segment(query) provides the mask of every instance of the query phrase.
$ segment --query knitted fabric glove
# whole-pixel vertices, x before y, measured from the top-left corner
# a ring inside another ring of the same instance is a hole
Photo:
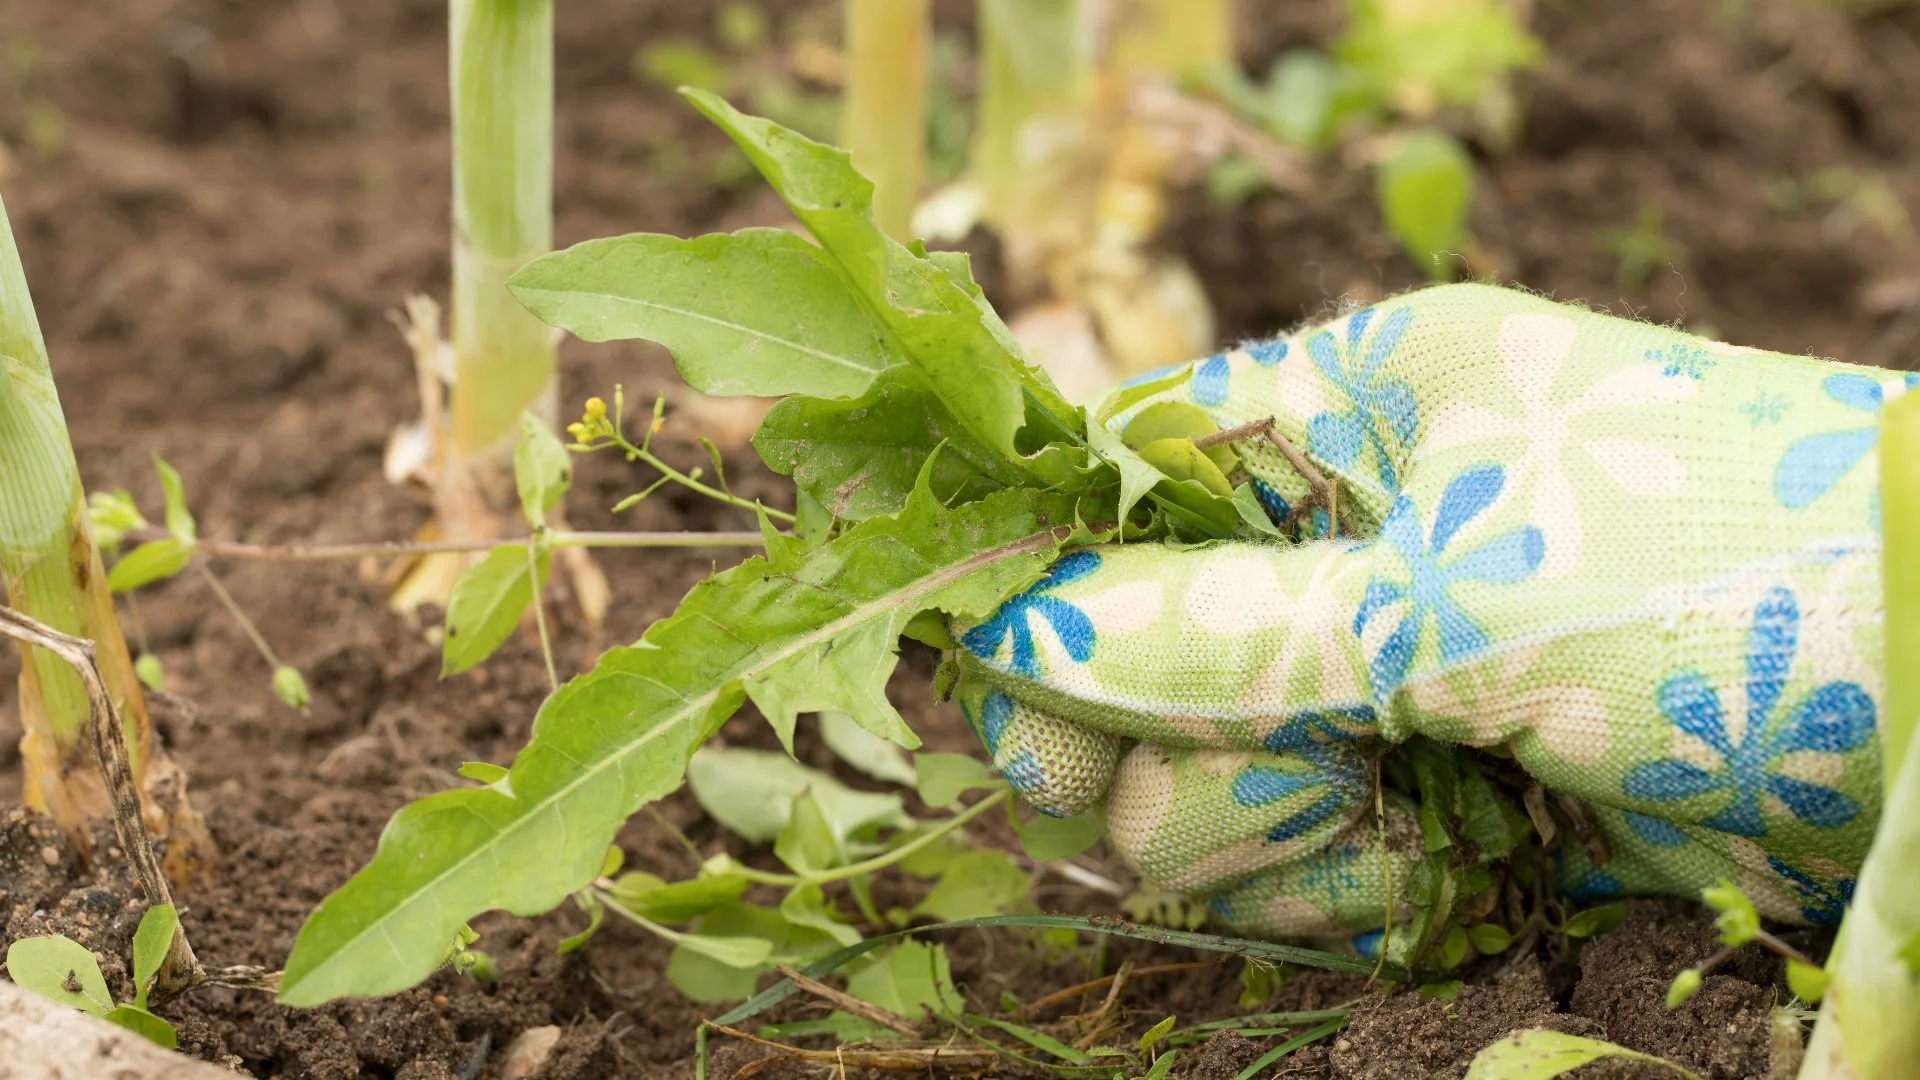
[[[1419,290],[1298,333],[1210,357],[1166,397],[1199,405],[1223,429],[1265,419],[1338,490],[1301,515],[1313,488],[1271,439],[1245,438],[1230,447],[1270,515],[1304,537],[1296,542],[1094,546],[1065,553],[1045,579],[960,636],[960,700],[996,765],[1029,803],[1052,815],[1104,812],[1112,846],[1150,883],[1207,897],[1220,919],[1243,933],[1339,938],[1383,927],[1389,870],[1404,883],[1421,848],[1410,802],[1388,794],[1384,843],[1375,821],[1372,773],[1356,742],[1416,736],[1509,753],[1546,787],[1584,801],[1609,844],[1599,864],[1575,844],[1558,865],[1563,893],[1578,901],[1635,892],[1691,896],[1723,876],[1744,887],[1764,915],[1791,923],[1836,922],[1878,819],[1881,618],[1874,413],[1912,377],[1730,346],[1492,286],[1458,285]],[[1118,431],[1151,400],[1112,418]]]

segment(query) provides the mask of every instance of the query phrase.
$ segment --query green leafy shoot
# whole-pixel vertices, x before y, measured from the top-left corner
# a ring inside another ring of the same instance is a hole
[[[150,906],[138,925],[133,942],[133,976],[137,994],[133,1002],[115,1005],[92,951],[60,934],[18,938],[9,945],[6,956],[8,975],[17,985],[47,998],[124,1027],[169,1050],[177,1047],[177,1036],[171,1024],[146,1010],[149,988],[166,957],[179,921],[172,905]]]
[[[1419,129],[1403,133],[1391,154],[1378,168],[1376,186],[1380,207],[1388,228],[1417,266],[1432,280],[1451,279],[1454,262],[1446,256],[1467,244],[1466,217],[1472,198],[1473,176],[1471,159],[1456,138],[1434,129]]]
[[[1622,903],[1609,903],[1580,911],[1571,916],[1561,928],[1561,932],[1570,938],[1580,939],[1593,937],[1616,930],[1626,921],[1627,907]]]
[[[1547,1080],[1596,1061],[1616,1059],[1663,1067],[1686,1080],[1701,1080],[1696,1073],[1665,1059],[1631,1050],[1609,1042],[1542,1029],[1530,1029],[1515,1032],[1488,1046],[1476,1055],[1467,1072],[1467,1080]]]
[[[1727,948],[1735,948],[1755,939],[1761,932],[1760,918],[1752,902],[1744,892],[1730,882],[1723,879],[1715,886],[1702,890],[1702,901],[1717,912],[1715,923],[1720,932],[1720,940]]]
[[[152,459],[163,491],[165,536],[144,540],[115,562],[108,574],[109,588],[116,593],[127,592],[174,576],[187,567],[193,557],[197,526],[186,504],[183,482],[177,471],[157,455]],[[152,528],[125,493],[92,498],[89,503],[89,517],[105,547],[117,547],[133,531]]]
[[[663,405],[635,443],[624,433],[624,399],[593,400],[569,430],[572,452],[614,451],[689,489],[759,515],[767,553],[702,582],[632,647],[612,649],[548,697],[508,772],[469,771],[480,785],[434,794],[398,812],[370,864],[312,913],[287,962],[279,997],[294,1006],[390,992],[415,984],[447,961],[447,944],[467,921],[488,910],[538,915],[591,888],[594,901],[676,942],[669,977],[703,1001],[748,994],[764,962],[814,956],[851,935],[845,899],[873,926],[899,925],[913,913],[875,911],[866,877],[894,863],[939,880],[924,917],[1007,909],[1017,900],[1008,867],[976,859],[978,888],[947,878],[954,832],[1011,796],[977,764],[922,755],[911,777],[927,805],[945,808],[973,788],[989,793],[934,824],[908,820],[898,794],[862,794],[780,756],[736,749],[694,753],[739,707],[753,702],[789,751],[800,714],[834,713],[835,748],[858,766],[898,784],[909,778],[897,752],[879,753],[875,739],[913,750],[920,742],[885,695],[902,634],[939,641],[946,621],[978,621],[1042,575],[1064,545],[1130,539],[1266,536],[1232,504],[1234,457],[1193,446],[1207,431],[1167,413],[1140,452],[1063,400],[1020,350],[973,280],[964,257],[891,241],[871,221],[871,187],[838,151],[691,89],[686,98],[730,135],[807,228],[815,243],[759,231],[687,241],[655,237],[598,242],[532,261],[511,284],[533,309],[587,338],[642,336],[666,343],[687,379],[715,393],[784,394],[755,441],[770,466],[796,477],[796,514],[749,502],[666,465],[649,448]],[[602,857],[623,821],[689,781],[706,811],[753,843],[771,844],[785,871],[758,870],[716,859],[695,882],[745,880],[786,890],[777,909],[723,896],[673,922],[640,900],[690,883],[600,883]],[[550,541],[537,526],[531,542],[500,545],[463,575],[450,602],[442,659],[448,675],[474,666],[509,636],[537,594]],[[556,506],[569,472],[545,433],[524,427],[515,476],[530,515]],[[1063,858],[1096,838],[1089,822],[1034,823],[1020,829],[1031,856]],[[767,945],[711,945],[706,938],[751,938]],[[792,537],[774,529],[805,514]]]

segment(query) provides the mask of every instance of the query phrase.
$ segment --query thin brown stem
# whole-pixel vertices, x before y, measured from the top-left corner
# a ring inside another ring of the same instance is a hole
[[[203,539],[193,541],[196,552],[209,557],[302,562],[316,562],[369,557],[392,558],[443,553],[485,552],[503,544],[530,542],[528,537],[487,540],[410,542],[388,541],[341,544],[255,544]],[[760,546],[765,540],[758,530],[701,532],[553,532],[550,538],[552,548],[691,548]],[[158,530],[136,530],[127,536],[135,544],[162,539],[170,535]]]
[[[921,1033],[914,1024],[900,1015],[822,983],[787,965],[775,965],[775,970],[790,980],[799,989],[851,1014],[910,1038],[917,1038]]]
[[[89,723],[96,759],[111,798],[116,834],[151,905],[173,904],[170,888],[143,826],[139,796],[126,745],[122,719],[99,670],[92,642],[56,631],[10,608],[0,607],[0,633],[47,651],[69,664],[80,678],[89,701]],[[174,937],[154,984],[154,1002],[162,1003],[205,979],[181,925],[176,925]]]
[[[876,1050],[857,1049],[813,1050],[787,1045],[707,1020],[701,1020],[701,1026],[739,1040],[774,1050],[782,1058],[827,1063],[843,1061],[849,1066],[895,1072],[923,1072],[937,1065],[981,1067],[1000,1060],[999,1055],[989,1050],[946,1046]],[[753,1065],[741,1069],[738,1075],[747,1076]]]
[[[1124,961],[1111,980],[1107,994],[1102,1003],[1093,1013],[1085,1017],[1090,1024],[1075,1042],[1075,1049],[1089,1050],[1109,1028],[1114,1010],[1134,970],[1132,960]]]
[[[1196,449],[1204,450],[1213,446],[1237,442],[1247,438],[1263,435],[1273,427],[1275,422],[1272,418],[1250,422],[1195,438],[1192,442]]]
[[[1117,974],[1085,982],[1053,992],[1025,1004],[1011,1014],[1009,1019],[1020,1020],[1034,1016],[1048,1008],[1060,1005],[1108,986],[1117,979]],[[1136,980],[1158,975],[1198,970],[1214,966],[1223,961],[1211,960],[1174,963],[1136,968],[1130,974],[1130,979]]]

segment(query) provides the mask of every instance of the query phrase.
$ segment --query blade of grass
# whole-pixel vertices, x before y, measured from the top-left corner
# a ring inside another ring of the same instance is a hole
[[[1290,1053],[1336,1032],[1345,1023],[1343,1019],[1324,1023],[1271,1049],[1237,1074],[1235,1080],[1252,1080],[1266,1068]]]

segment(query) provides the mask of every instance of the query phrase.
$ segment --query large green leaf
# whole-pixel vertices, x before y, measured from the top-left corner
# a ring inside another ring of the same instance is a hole
[[[970,281],[957,281],[942,265],[888,238],[872,219],[872,184],[853,169],[846,152],[814,141],[770,121],[740,113],[718,96],[696,89],[682,90],[689,102],[730,135],[832,258],[851,287],[890,332],[902,356],[924,376],[929,387],[963,427],[981,443],[1011,462],[1021,462],[1013,439],[1024,423],[1028,397],[1066,424],[1078,424],[1077,414],[1024,358],[1019,346]]]
[[[768,413],[752,443],[770,469],[793,477],[797,486],[837,517],[855,521],[899,511],[933,450],[947,444],[933,463],[933,490],[947,501],[967,501],[1016,481],[1019,477],[953,419],[916,368],[902,364],[883,370],[862,395],[847,401],[795,396],[781,401]]]
[[[832,398],[859,394],[892,359],[887,333],[819,248],[782,229],[754,228],[688,239],[652,233],[588,241],[534,260],[508,280],[513,295],[539,318],[590,342],[643,337],[666,346],[687,384],[707,394],[772,396],[799,393]]]
[[[456,931],[475,915],[497,908],[525,916],[547,911],[596,878],[617,828],[639,807],[680,787],[692,752],[751,695],[768,717],[831,708],[848,712],[869,729],[898,729],[900,721],[880,693],[894,664],[895,636],[916,613],[935,607],[961,619],[983,619],[1007,596],[1038,579],[1059,548],[1063,508],[1032,491],[1009,491],[949,512],[922,485],[898,517],[864,523],[821,547],[802,552],[798,541],[770,535],[768,558],[754,558],[695,587],[673,615],[651,626],[638,647],[610,649],[591,672],[569,681],[542,706],[527,746],[502,784],[438,793],[404,808],[388,825],[372,863],[317,908],[297,938],[281,983],[282,1002],[309,1006],[343,996],[387,994],[417,983],[439,966]]]

